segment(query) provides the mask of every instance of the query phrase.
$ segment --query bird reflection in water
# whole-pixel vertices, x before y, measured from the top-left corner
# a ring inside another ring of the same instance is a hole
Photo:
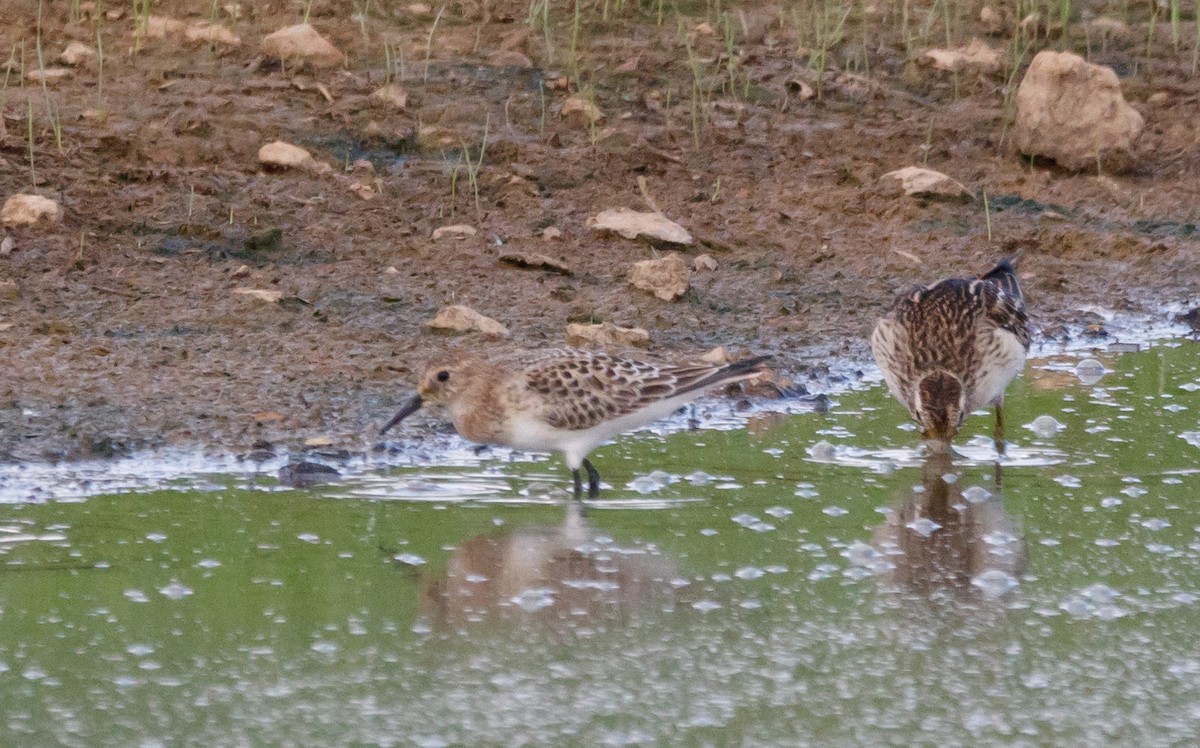
[[[979,486],[963,488],[947,451],[936,451],[928,455],[923,467],[921,484],[899,500],[889,513],[887,521],[876,530],[873,544],[881,555],[879,567],[883,579],[909,590],[927,593],[943,590],[975,590],[988,597],[997,597],[1014,588],[1026,565],[1026,547],[1020,523],[1005,508],[1001,492],[1002,480],[1000,463],[996,463],[994,484],[987,490]]]
[[[556,527],[533,526],[475,536],[457,545],[444,574],[422,580],[421,612],[435,625],[457,627],[476,622],[530,617],[563,623],[607,621],[618,622],[635,612],[673,608],[678,573],[674,561],[651,546],[621,547],[589,526],[578,503],[568,504],[566,520]]]

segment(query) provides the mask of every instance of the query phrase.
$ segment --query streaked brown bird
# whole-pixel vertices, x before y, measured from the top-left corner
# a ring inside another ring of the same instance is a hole
[[[1003,401],[1007,385],[1022,371],[1031,340],[1030,327],[1016,273],[1019,252],[998,262],[994,268],[974,279],[949,278],[924,287],[914,287],[900,293],[885,316],[877,323],[871,338],[872,351],[892,395],[907,407],[913,419],[921,425],[923,439],[949,442],[956,435],[968,413],[991,404],[996,406],[995,440],[998,451],[1004,450]]]
[[[599,495],[600,476],[586,455],[603,441],[663,418],[710,389],[759,375],[769,355],[720,365],[708,363],[665,365],[573,349],[531,351],[507,351],[490,357],[459,351],[429,364],[421,378],[416,393],[381,431],[385,432],[427,403],[444,407],[460,436],[476,442],[539,451],[561,451],[573,475],[575,497],[582,495],[581,467],[587,472],[590,498]]]

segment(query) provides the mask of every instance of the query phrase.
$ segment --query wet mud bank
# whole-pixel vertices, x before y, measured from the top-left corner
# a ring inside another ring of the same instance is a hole
[[[191,23],[216,22],[238,34],[238,45],[156,39],[128,13],[101,20],[63,3],[44,9],[40,21],[27,5],[0,1],[0,12],[20,21],[0,31],[0,50],[15,50],[0,107],[0,197],[27,191],[53,198],[63,207],[60,221],[5,229],[9,250],[0,259],[0,461],[29,462],[117,457],[149,449],[199,449],[242,455],[263,441],[284,449],[362,446],[404,397],[424,359],[451,345],[563,345],[569,323],[607,322],[648,331],[644,357],[685,360],[721,344],[734,353],[776,353],[781,372],[814,392],[844,385],[869,363],[865,337],[898,288],[950,275],[973,275],[1007,252],[1026,249],[1020,275],[1042,340],[1094,343],[1145,336],[1146,330],[1110,330],[1113,317],[1166,321],[1200,302],[1200,142],[1196,131],[1200,94],[1188,45],[1146,44],[1149,19],[1129,18],[1130,35],[1097,46],[1081,27],[1032,44],[1074,49],[1117,69],[1124,94],[1148,121],[1123,172],[1072,171],[1017,155],[1006,142],[1012,86],[1029,57],[1013,58],[1011,70],[951,75],[919,66],[888,15],[850,18],[822,73],[814,69],[804,25],[768,3],[748,3],[739,16],[706,18],[704,7],[678,9],[665,21],[628,4],[608,19],[586,17],[572,49],[571,15],[557,9],[538,24],[516,3],[447,7],[443,14],[382,4],[357,19],[340,3],[312,3],[309,22],[346,56],[330,68],[274,62],[259,46],[265,35],[300,19],[280,3],[259,3],[235,19],[183,2],[155,4],[155,13]],[[692,246],[667,246],[595,230],[589,220],[611,207],[661,212],[693,234]],[[882,185],[882,174],[918,163],[962,181],[971,196],[952,200],[908,197]],[[628,283],[633,264],[679,251],[691,272],[687,292],[667,302]],[[435,334],[425,325],[447,304],[464,304],[508,327],[508,338]],[[35,51],[41,44],[45,68],[71,41],[94,44],[98,32],[107,53],[42,86]],[[259,164],[258,149],[278,139],[307,148],[316,166],[281,170]],[[933,25],[923,44],[981,33],[975,15],[964,12],[949,31]],[[403,88],[404,101],[373,96],[389,81]],[[513,254],[549,257],[553,263],[501,261]]]

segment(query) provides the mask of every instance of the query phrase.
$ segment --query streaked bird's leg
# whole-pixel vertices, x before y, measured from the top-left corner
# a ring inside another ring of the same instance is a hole
[[[600,491],[600,477],[598,472],[589,460],[585,459],[581,462],[588,475],[588,494],[589,498],[597,498]],[[579,491],[577,488],[577,496]]]
[[[1003,414],[1001,404],[996,404],[996,419],[994,435],[994,441],[997,452],[1002,455],[1005,454],[1005,434]]]

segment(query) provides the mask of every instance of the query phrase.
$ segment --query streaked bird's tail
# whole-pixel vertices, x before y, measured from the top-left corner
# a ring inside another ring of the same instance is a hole
[[[979,279],[991,282],[1002,289],[1008,296],[1023,304],[1023,295],[1021,291],[1016,273],[1016,269],[1025,250],[1018,250],[1012,254],[1002,259],[989,271],[980,275]]]
[[[751,377],[763,371],[763,364],[772,359],[772,355],[765,355],[740,360],[728,364],[716,370],[686,387],[687,391],[698,389],[704,389],[738,381]]]

